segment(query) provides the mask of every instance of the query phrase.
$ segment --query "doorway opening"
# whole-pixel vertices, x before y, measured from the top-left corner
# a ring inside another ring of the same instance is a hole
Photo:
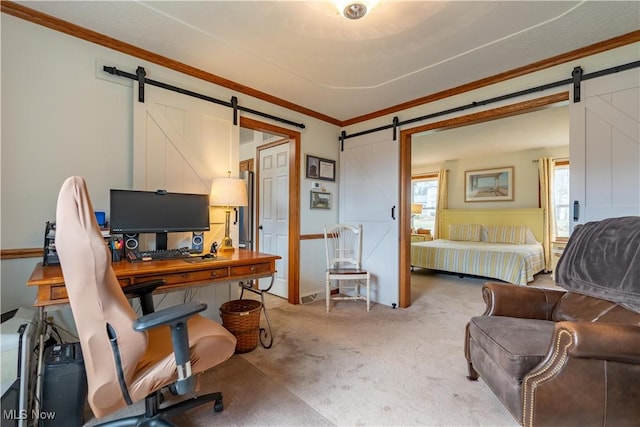
[[[262,132],[279,137],[274,143],[280,141],[289,142],[289,175],[288,232],[288,254],[287,265],[282,267],[287,269],[288,289],[288,302],[292,304],[299,304],[299,283],[300,237],[300,154],[301,134],[297,131],[240,116],[240,127],[245,129]],[[255,194],[259,194],[259,177],[260,167],[257,160],[260,158],[259,151],[269,146],[270,143],[256,147],[253,163],[257,179]],[[258,228],[260,224],[254,220],[254,250],[260,247]],[[255,201],[256,212],[259,212],[260,207],[257,197]]]
[[[400,188],[399,201],[402,211],[407,213],[400,217],[400,236],[399,301],[400,307],[408,307],[411,303],[411,269],[410,265],[411,249],[410,237],[411,233],[411,217],[410,213],[412,168],[411,145],[413,136],[427,131],[444,130],[490,121],[534,111],[569,102],[569,92],[561,92],[555,94],[466,115],[436,122],[401,131],[400,136]]]

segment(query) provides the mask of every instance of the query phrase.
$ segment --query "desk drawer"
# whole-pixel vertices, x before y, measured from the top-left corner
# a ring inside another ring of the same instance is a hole
[[[163,275],[153,276],[138,277],[134,279],[134,283],[139,283],[158,279],[165,280],[166,285],[181,284],[192,282],[200,282],[216,280],[228,277],[228,267],[216,268],[218,269],[198,271],[183,273],[176,273]]]
[[[262,273],[271,271],[271,263],[261,263],[252,265],[248,265],[231,267],[231,276],[242,276]]]
[[[61,285],[57,286],[51,286],[50,291],[50,300],[53,301],[63,299],[67,299],[68,297],[67,291],[65,285]],[[122,279],[118,281],[121,287],[126,287],[129,283],[129,279]]]
[[[52,286],[51,289],[51,294],[50,296],[51,300],[56,300],[69,298],[68,297],[65,285],[61,286]]]

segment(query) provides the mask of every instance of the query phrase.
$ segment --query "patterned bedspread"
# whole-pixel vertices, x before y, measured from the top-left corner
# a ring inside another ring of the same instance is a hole
[[[419,267],[498,279],[512,284],[525,285],[529,282],[534,280],[533,276],[545,268],[542,244],[528,244],[518,245],[514,244],[460,241],[454,241],[438,239],[433,241],[411,243],[411,265]]]

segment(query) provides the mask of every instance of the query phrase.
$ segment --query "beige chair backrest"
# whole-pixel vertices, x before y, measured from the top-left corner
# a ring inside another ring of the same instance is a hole
[[[111,266],[111,255],[98,226],[84,178],[78,177],[69,177],[62,186],[58,198],[56,218],[56,246],[73,315],[80,339],[88,381],[88,400],[95,414],[109,413],[126,405],[118,380],[116,362],[109,337],[108,325],[116,332],[124,371],[125,382],[129,383],[138,362],[147,349],[147,335],[133,330],[132,324],[136,316],[119,285]]]

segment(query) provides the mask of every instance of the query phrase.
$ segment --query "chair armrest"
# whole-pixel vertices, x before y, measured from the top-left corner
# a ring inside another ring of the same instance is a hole
[[[160,286],[166,283],[166,281],[162,279],[157,279],[126,286],[122,289],[125,294],[133,294],[139,298],[143,314],[151,314],[154,310],[152,294],[158,286]]]
[[[133,326],[134,330],[140,332],[160,326],[165,325],[170,325],[182,322],[195,314],[205,310],[208,306],[203,303],[193,301],[191,302],[166,308],[140,317],[134,321]]]
[[[640,364],[640,326],[632,324],[626,324],[599,322],[577,322],[566,321],[555,324],[554,337],[563,330],[569,332],[573,337],[573,342],[567,350],[569,357],[597,359],[635,364]]]
[[[171,307],[145,315],[135,320],[133,324],[134,330],[141,332],[157,327],[167,325],[171,327],[171,333],[173,349],[175,357],[178,379],[175,384],[175,389],[178,394],[185,394],[193,390],[195,386],[195,380],[192,376],[188,332],[187,323],[187,319],[207,308],[206,304],[195,301]]]
[[[522,286],[493,282],[486,282],[483,286],[482,290],[483,298],[486,304],[486,309],[483,315],[512,317],[533,319],[550,320],[555,306],[558,301],[566,291]]]
[[[162,279],[158,279],[154,280],[148,281],[134,284],[126,286],[122,288],[123,292],[127,293],[131,293],[138,296],[144,294],[150,293],[154,291],[157,287],[166,283],[166,281]]]

